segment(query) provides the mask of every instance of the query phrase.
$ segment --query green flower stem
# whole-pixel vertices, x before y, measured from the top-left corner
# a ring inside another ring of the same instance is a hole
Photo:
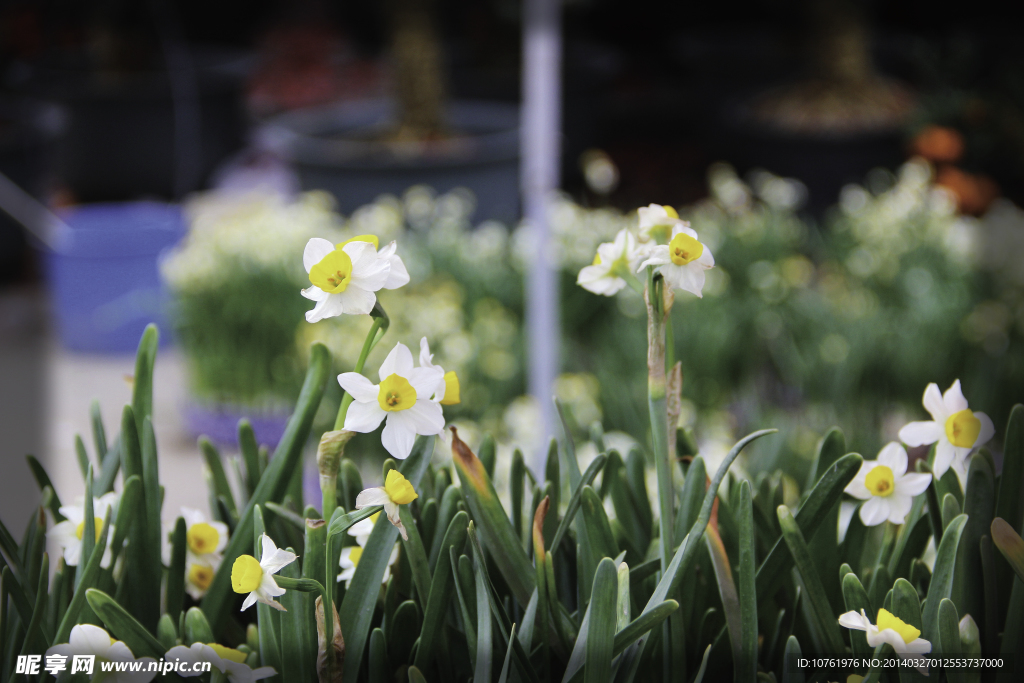
[[[384,337],[388,324],[388,317],[375,317],[364,343],[359,357],[353,372],[362,373],[367,357],[376,344]],[[345,393],[342,399],[334,426],[335,431],[343,429],[348,408],[353,400],[351,394]]]
[[[654,276],[653,269],[648,268],[647,304],[648,316],[648,397],[652,434],[652,444],[658,482],[659,514],[660,518],[659,553],[663,571],[669,566],[672,554],[674,493],[670,455],[668,448],[668,422],[666,398],[666,318],[664,290],[664,279]]]

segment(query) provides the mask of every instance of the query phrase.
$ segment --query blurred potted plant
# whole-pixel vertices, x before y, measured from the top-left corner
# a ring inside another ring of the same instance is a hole
[[[442,45],[434,24],[431,0],[394,0],[389,3],[390,42],[394,95],[390,100],[376,99],[341,103],[284,113],[269,124],[271,136],[296,165],[303,187],[329,190],[337,198],[340,209],[346,213],[375,200],[382,193],[400,194],[407,188],[423,182],[442,192],[462,186],[475,192],[481,217],[512,221],[518,217],[518,107],[506,103],[448,100],[442,64]]]

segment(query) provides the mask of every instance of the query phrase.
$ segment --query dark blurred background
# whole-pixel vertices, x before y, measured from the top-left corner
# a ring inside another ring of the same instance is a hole
[[[518,218],[518,117],[522,6],[516,0],[390,0],[386,2],[109,0],[102,2],[11,0],[0,3],[0,172],[40,204],[9,190],[0,191],[0,202],[52,243],[48,249],[17,221],[0,214],[0,336],[3,430],[20,434],[0,447],[4,462],[47,449],[41,381],[46,372],[46,337],[55,319],[61,348],[91,353],[131,351],[145,322],[165,315],[155,256],[178,241],[187,230],[178,203],[198,190],[236,186],[329,190],[345,216],[385,192],[397,194],[420,182],[443,192],[466,185],[476,193],[476,220],[494,218],[513,226]],[[914,154],[926,158],[964,216],[982,216],[1000,195],[1020,206],[1024,198],[1024,43],[1001,3],[940,1],[773,0],[697,3],[607,0],[566,0],[564,8],[562,187],[579,206],[631,210],[648,202],[691,206],[709,197],[708,167],[725,160],[742,176],[760,167],[801,182],[807,193],[796,209],[806,225],[823,231],[842,188],[876,168],[895,169]],[[40,207],[57,212],[71,231],[49,231]]]

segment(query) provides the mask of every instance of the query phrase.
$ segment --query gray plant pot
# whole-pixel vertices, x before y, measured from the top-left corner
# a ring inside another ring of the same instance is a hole
[[[341,212],[346,214],[386,193],[400,195],[409,187],[420,184],[428,185],[441,193],[463,186],[473,192],[477,201],[476,220],[495,219],[513,223],[519,216],[519,108],[515,105],[485,102],[461,101],[450,104],[447,119],[454,136],[440,141],[390,143],[374,139],[395,124],[394,109],[388,100],[372,100],[293,111],[268,121],[266,132],[275,146],[284,151],[297,170],[303,189],[325,189],[335,195]]]

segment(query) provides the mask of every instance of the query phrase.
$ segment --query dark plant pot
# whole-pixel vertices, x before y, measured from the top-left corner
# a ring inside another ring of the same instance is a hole
[[[217,445],[234,448],[238,448],[238,424],[241,419],[248,419],[252,426],[258,444],[266,446],[272,451],[283,436],[289,416],[285,414],[259,414],[250,409],[234,405],[191,402],[182,408],[186,427],[193,437],[206,436]]]
[[[46,273],[59,335],[62,343],[68,349],[96,352],[133,352],[147,324],[154,322],[164,331],[171,329],[165,318],[168,296],[158,272],[158,258],[161,251],[177,243],[186,233],[179,206],[152,202],[132,202],[77,206],[63,213],[62,218],[70,230],[60,232],[56,249],[45,254]],[[170,335],[163,333],[160,341],[166,344]]]
[[[828,207],[837,203],[842,186],[851,183],[863,183],[866,173],[877,167],[895,168],[904,160],[902,128],[896,126],[841,133],[799,133],[776,128],[753,120],[744,106],[733,103],[727,106],[724,121],[728,140],[729,158],[741,171],[762,168],[779,175],[797,178],[808,187],[808,210],[820,217]]]
[[[385,193],[400,195],[412,185],[425,184],[442,193],[460,187],[470,189],[476,197],[476,218],[514,222],[519,216],[519,110],[517,105],[466,101],[452,103],[448,111],[448,123],[453,137],[437,141],[391,143],[374,139],[394,126],[393,109],[389,102],[373,100],[290,112],[269,121],[267,131],[274,144],[283,149],[295,166],[303,188],[327,190],[335,196],[341,212],[348,214]]]

